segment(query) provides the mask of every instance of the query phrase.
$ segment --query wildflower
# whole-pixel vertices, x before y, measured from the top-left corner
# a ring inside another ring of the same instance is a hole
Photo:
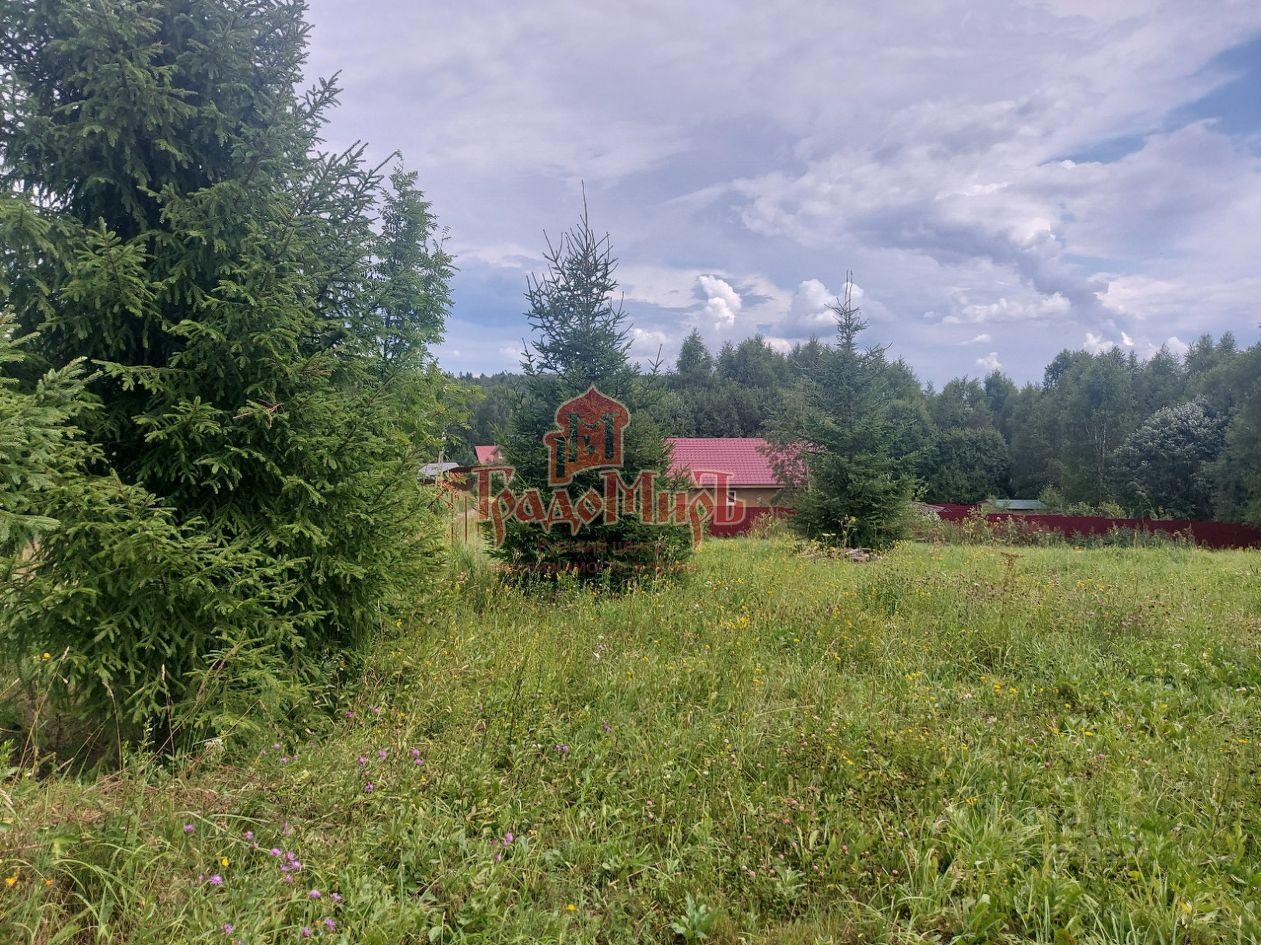
[[[323,919],[323,924],[329,932],[335,931],[336,927],[335,921],[331,917]]]
[[[212,874],[208,880],[209,884],[217,887],[223,885],[223,880],[221,876],[217,874]]]
[[[282,855],[282,851],[278,848],[273,847],[268,851],[271,856],[275,857],[279,857]]]
[[[513,833],[509,831],[505,835],[503,839],[503,845],[507,846],[513,842],[515,838]]]
[[[10,888],[17,884],[20,875],[16,872],[5,878],[5,884],[6,888]]]
[[[195,826],[190,823],[183,826],[183,832],[187,835],[192,835],[195,831]]]
[[[382,712],[382,708],[375,706],[371,707],[371,712],[376,716],[380,716]]]
[[[377,753],[378,758],[383,759],[387,757],[388,753],[386,749],[380,749]]]
[[[330,897],[334,903],[338,903],[342,902],[342,896],[334,891]]]
[[[234,931],[234,927],[232,923],[225,923],[221,926],[221,930],[226,934],[231,935]]]
[[[411,757],[415,759],[419,759],[421,754],[420,750],[417,748],[412,748],[409,753]]]
[[[47,652],[43,652],[41,658],[42,660],[47,661],[51,659],[51,653]]]
[[[359,766],[363,766],[367,764],[368,760],[366,756],[359,755],[357,759],[357,763]]]
[[[372,793],[375,789],[373,782],[369,782],[365,784],[363,789],[364,793]]]
[[[308,897],[313,900],[317,900],[321,899],[321,892],[317,889],[311,889],[308,894]]]
[[[577,906],[573,903],[569,903],[566,907],[566,911],[572,912],[576,911]]]
[[[248,841],[254,841],[254,834],[252,830],[247,830],[244,834],[244,838]]]
[[[228,867],[230,863],[230,859],[225,856],[220,858],[219,862],[221,867]]]
[[[301,938],[307,938],[311,937],[312,933],[312,929],[308,926],[303,926],[301,930]]]

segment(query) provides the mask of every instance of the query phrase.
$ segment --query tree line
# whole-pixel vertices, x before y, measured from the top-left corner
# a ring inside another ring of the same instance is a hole
[[[1064,349],[1046,366],[1041,381],[1018,386],[1002,371],[950,380],[940,388],[922,383],[906,360],[880,358],[866,371],[871,397],[864,409],[879,415],[887,427],[887,452],[924,501],[970,503],[996,497],[1042,498],[1051,508],[1085,513],[1104,512],[1156,517],[1261,522],[1261,344],[1242,349],[1229,331],[1217,338],[1204,334],[1181,357],[1163,348],[1148,360],[1117,348],[1097,353]],[[673,367],[649,373],[662,395],[662,422],[673,435],[707,437],[769,436],[784,425],[784,416],[799,408],[803,388],[833,372],[847,341],[811,339],[783,353],[760,336],[725,343],[715,354],[694,330],[684,341]],[[458,456],[471,460],[471,444],[493,442],[512,411],[512,373],[460,378],[486,395],[475,405]]]

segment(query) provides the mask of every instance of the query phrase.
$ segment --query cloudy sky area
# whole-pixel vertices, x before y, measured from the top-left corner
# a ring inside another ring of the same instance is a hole
[[[342,72],[343,103],[330,130],[331,145],[365,138],[379,157],[398,147],[420,175],[458,258],[455,305],[439,358],[450,371],[515,369],[526,324],[521,312],[526,273],[539,268],[544,232],[562,231],[579,213],[584,181],[594,226],[612,233],[639,356],[673,352],[694,326],[712,346],[760,333],[780,347],[832,332],[826,306],[851,269],[873,342],[887,342],[928,381],[1002,368],[1019,381],[1035,379],[1060,348],[1130,347],[1142,355],[1230,329],[1243,343],[1257,340],[1261,318],[1261,3],[1247,2],[1009,2],[850,4],[831,2],[420,2],[412,0],[312,0],[312,73]]]

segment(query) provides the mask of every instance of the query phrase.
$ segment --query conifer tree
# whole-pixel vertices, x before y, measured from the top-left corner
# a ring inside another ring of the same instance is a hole
[[[434,442],[442,392],[426,347],[441,333],[451,264],[413,174],[366,165],[363,145],[338,153],[322,152],[320,134],[338,94],[330,80],[300,93],[307,34],[302,0],[3,0],[0,4],[0,235],[0,286],[19,335],[33,334],[24,381],[83,358],[96,407],[80,415],[86,470],[114,482],[131,498],[132,518],[114,506],[78,509],[82,524],[33,545],[2,633],[13,649],[63,649],[76,655],[61,694],[70,702],[106,707],[138,726],[159,707],[178,704],[215,653],[223,677],[233,672],[224,655],[262,648],[281,663],[360,640],[433,567],[435,529],[425,524],[428,498],[417,483],[417,466]],[[118,552],[143,548],[118,536],[161,519],[169,546],[163,596],[142,593],[154,579],[141,564],[104,573],[96,515],[109,521]],[[98,586],[121,573],[136,581],[134,599],[149,609],[120,618]],[[197,589],[206,555],[251,579]],[[39,600],[49,587],[82,590]]]
[[[894,429],[889,417],[888,365],[882,348],[860,349],[857,336],[868,327],[853,302],[849,279],[843,296],[830,306],[837,323],[837,343],[829,352],[819,376],[804,379],[793,397],[789,398],[774,421],[771,439],[776,448],[775,460],[791,485],[792,525],[802,534],[828,544],[872,548],[887,547],[903,533],[913,483],[892,456]]]
[[[554,244],[548,243],[545,274],[531,277],[526,289],[527,319],[534,333],[523,360],[524,376],[509,428],[501,440],[505,461],[515,469],[513,488],[548,487],[548,453],[542,437],[553,428],[556,407],[595,386],[604,394],[620,401],[630,410],[631,422],[624,435],[623,477],[629,485],[643,469],[658,472],[657,485],[661,490],[686,488],[685,481],[667,476],[671,459],[661,424],[658,385],[648,383],[629,359],[629,320],[617,295],[616,262],[608,235],[598,236],[590,224],[584,201],[583,217]],[[516,573],[528,578],[570,571],[584,579],[618,586],[675,569],[691,555],[692,539],[688,526],[648,524],[623,514],[615,524],[598,520],[574,533],[563,526],[546,531],[536,524],[510,523],[503,546],[496,552]],[[569,488],[575,497],[592,488],[603,490],[599,470],[580,473]]]

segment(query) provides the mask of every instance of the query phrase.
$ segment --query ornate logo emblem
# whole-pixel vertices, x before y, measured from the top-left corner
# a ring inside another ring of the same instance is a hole
[[[576,474],[586,470],[604,468],[621,468],[623,461],[623,433],[630,423],[629,409],[619,401],[604,395],[592,384],[586,392],[561,404],[554,413],[556,429],[545,434],[543,438],[549,453],[548,476],[549,486],[556,487],[568,485]]]

